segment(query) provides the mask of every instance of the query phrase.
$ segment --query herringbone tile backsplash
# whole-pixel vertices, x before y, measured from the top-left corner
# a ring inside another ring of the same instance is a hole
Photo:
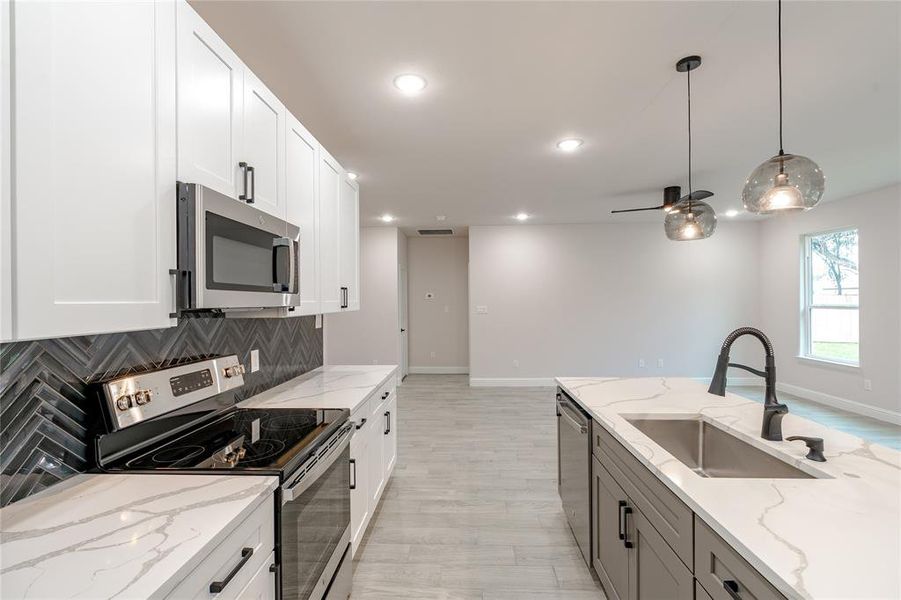
[[[315,328],[314,316],[282,319],[185,318],[175,328],[0,344],[0,507],[37,492],[87,468],[89,441],[87,431],[99,408],[92,384],[127,373],[163,367],[219,355],[234,354],[249,367],[251,349],[260,350],[260,371],[247,374],[239,399],[254,395],[323,364],[322,330]]]

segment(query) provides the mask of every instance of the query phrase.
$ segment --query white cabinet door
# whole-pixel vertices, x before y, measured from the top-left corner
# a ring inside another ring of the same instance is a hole
[[[386,427],[384,435],[383,448],[384,455],[383,466],[385,473],[385,479],[388,480],[395,467],[397,456],[397,400],[396,389],[392,389],[384,411],[385,415]]]
[[[286,146],[286,187],[287,221],[300,228],[300,241],[299,278],[300,304],[289,315],[311,315],[321,313],[319,249],[318,159],[319,144],[295,117],[289,113],[287,119]]]
[[[370,400],[373,407],[370,418],[371,428],[369,439],[369,456],[370,460],[369,477],[370,511],[375,512],[386,482],[385,473],[385,454],[384,449],[386,436],[384,435],[386,421],[383,414],[387,405],[384,398],[380,395]]]
[[[360,428],[351,439],[350,446],[350,455],[352,462],[352,483],[354,487],[351,491],[351,530],[352,552],[355,552],[365,533],[370,517],[369,477],[371,460],[369,439],[372,428],[372,424],[368,422],[368,412],[366,416],[367,423]]]
[[[234,597],[241,600],[275,600],[276,596],[276,573],[274,568],[275,564],[275,555],[273,551],[264,563],[263,562],[248,584]]]
[[[339,249],[339,197],[342,175],[342,169],[330,154],[321,147],[319,166],[319,197],[320,225],[319,229],[320,287],[321,309],[322,313],[338,312],[341,308],[343,297],[340,280]]]
[[[244,89],[243,144],[241,152],[241,160],[245,162],[252,171],[249,181],[250,193],[247,200],[260,209],[281,219],[286,219],[284,179],[285,165],[285,154],[286,110],[276,96],[249,70],[244,70]]]
[[[176,266],[175,186],[176,182],[176,4],[169,2],[15,2],[11,26],[15,45],[12,52],[14,187],[13,209],[16,339],[42,338],[168,327],[177,322],[168,316],[174,307],[174,283],[168,271]]]
[[[342,172],[339,205],[339,271],[340,287],[345,288],[343,310],[359,310],[360,304],[359,263],[360,258],[359,251],[359,190],[356,183],[348,178],[346,174]]]
[[[225,43],[185,1],[177,2],[178,35],[177,46],[178,93],[178,179],[183,182],[201,184],[236,199],[245,192],[243,184],[243,169],[239,167],[242,143],[244,110],[244,65]]]

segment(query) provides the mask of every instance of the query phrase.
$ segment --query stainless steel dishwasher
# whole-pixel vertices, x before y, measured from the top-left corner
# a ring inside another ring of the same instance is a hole
[[[556,399],[556,406],[558,441],[558,490],[568,522],[587,565],[591,568],[591,502],[590,498],[591,480],[591,442],[592,420],[589,415],[580,408],[577,403],[558,388]]]

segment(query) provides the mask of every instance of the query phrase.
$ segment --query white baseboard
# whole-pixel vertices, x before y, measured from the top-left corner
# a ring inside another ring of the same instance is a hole
[[[554,387],[555,382],[553,377],[546,378],[476,378],[470,377],[470,387]]]
[[[878,407],[867,405],[854,401],[794,385],[776,382],[777,391],[781,391],[795,395],[804,399],[842,410],[869,417],[901,426],[901,413]]]
[[[469,368],[465,366],[454,366],[450,367],[442,366],[409,366],[408,374],[469,374]]]

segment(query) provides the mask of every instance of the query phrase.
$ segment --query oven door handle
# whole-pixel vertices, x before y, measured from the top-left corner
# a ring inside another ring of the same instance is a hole
[[[336,435],[344,435],[342,440],[323,455],[318,457],[316,463],[313,467],[298,478],[294,480],[290,486],[283,486],[282,491],[282,505],[291,502],[297,498],[317,480],[338,458],[348,446],[353,435],[354,428],[352,424],[346,426],[343,432]]]

